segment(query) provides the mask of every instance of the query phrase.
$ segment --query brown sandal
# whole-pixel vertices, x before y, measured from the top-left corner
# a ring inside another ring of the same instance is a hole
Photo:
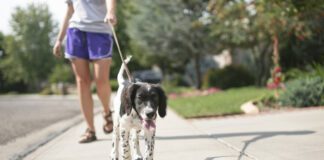
[[[96,136],[94,131],[92,131],[88,128],[86,131],[81,137],[79,141],[79,143],[87,143],[92,142],[96,140],[97,140]]]
[[[111,112],[108,114],[107,115],[104,111],[103,116],[104,121],[103,130],[105,134],[107,134],[111,133],[113,130],[113,125],[112,112]]]

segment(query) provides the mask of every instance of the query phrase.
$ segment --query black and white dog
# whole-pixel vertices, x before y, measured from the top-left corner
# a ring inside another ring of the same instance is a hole
[[[120,154],[121,159],[126,160],[134,159],[137,160],[152,160],[153,158],[155,134],[156,125],[155,124],[157,112],[161,118],[165,117],[166,115],[167,98],[163,90],[159,85],[140,82],[130,82],[123,77],[125,67],[123,63],[117,76],[119,87],[114,102],[114,127],[112,139],[112,146],[111,157],[113,160],[117,160]],[[143,158],[141,154],[139,144],[139,134],[142,130],[144,131],[145,147],[145,153]],[[130,58],[130,56],[125,60],[127,64]],[[131,147],[132,149],[132,155],[131,152]]]

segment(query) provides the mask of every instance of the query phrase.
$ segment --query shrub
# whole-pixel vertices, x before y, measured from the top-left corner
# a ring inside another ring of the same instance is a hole
[[[173,75],[168,75],[164,78],[162,82],[162,86],[165,91],[167,94],[172,93],[180,93],[194,90],[193,88],[189,86],[187,82],[186,83],[182,75],[178,74],[171,74]]]
[[[38,94],[43,95],[50,95],[54,94],[50,87],[47,87],[43,88],[43,90]]]
[[[49,77],[49,81],[52,83],[56,83],[63,82],[67,83],[70,82],[74,82],[74,76],[72,70],[70,66],[65,64],[59,64],[57,65],[56,65],[51,74]]]
[[[324,78],[324,66],[319,64],[314,64],[309,66],[304,70],[303,70],[296,68],[288,70],[285,74],[288,80],[296,79],[304,77],[318,77]]]
[[[117,91],[118,89],[118,81],[116,80],[110,80],[111,90],[113,91]]]
[[[118,81],[115,79],[111,79],[110,81],[111,91],[117,91],[118,89]],[[93,83],[95,82],[91,83],[91,91],[92,93],[96,93],[97,91],[97,87],[95,83]]]
[[[304,107],[313,106],[317,106],[324,105],[324,79],[320,77],[309,77],[307,78],[300,78],[289,82],[288,81],[286,90],[283,92],[279,99],[280,104],[284,106]]]
[[[205,88],[214,87],[218,87],[222,89],[226,89],[230,88],[247,86],[252,85],[253,85],[255,80],[253,76],[244,67],[240,66],[231,65],[226,67],[222,69],[212,69],[208,71],[207,72],[204,76],[203,81],[203,87]]]

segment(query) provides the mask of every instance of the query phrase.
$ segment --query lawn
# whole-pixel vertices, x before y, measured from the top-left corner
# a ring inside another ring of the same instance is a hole
[[[220,116],[238,114],[243,113],[240,109],[240,105],[250,100],[257,100],[263,97],[273,93],[273,92],[263,88],[246,87],[248,88],[242,88],[232,89],[205,96],[187,97],[183,97],[169,100],[169,106],[180,115],[186,118],[204,117],[213,116]]]

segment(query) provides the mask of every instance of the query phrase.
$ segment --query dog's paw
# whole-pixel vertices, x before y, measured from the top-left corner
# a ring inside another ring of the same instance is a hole
[[[142,156],[137,154],[134,154],[133,157],[134,159],[132,160],[143,160]]]
[[[110,160],[118,160],[118,158],[119,160],[118,155],[112,155],[111,157],[110,155]]]

